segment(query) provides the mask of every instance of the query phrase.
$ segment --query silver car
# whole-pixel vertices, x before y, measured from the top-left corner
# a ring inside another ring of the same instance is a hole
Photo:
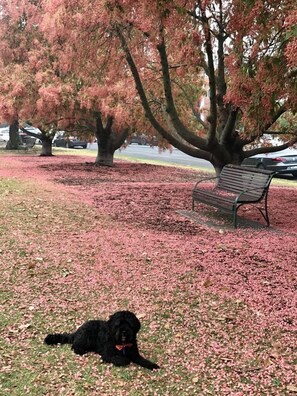
[[[291,149],[287,149],[285,150],[273,153],[263,154],[258,155],[244,159],[242,163],[243,166],[254,167],[261,169],[271,170],[281,174],[291,174],[295,177],[297,177],[297,150]]]

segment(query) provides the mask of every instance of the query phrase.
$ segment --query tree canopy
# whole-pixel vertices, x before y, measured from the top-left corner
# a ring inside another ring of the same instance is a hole
[[[22,78],[11,78],[25,75],[25,81],[39,94],[27,100],[35,104],[37,116],[55,115],[66,120],[81,120],[86,114],[93,119],[93,126],[98,125],[98,116],[106,122],[104,130],[112,119],[115,135],[123,135],[138,128],[150,129],[146,122],[172,145],[193,156],[210,160],[218,172],[227,163],[240,163],[243,158],[254,154],[288,147],[297,141],[297,134],[293,116],[296,111],[296,60],[294,53],[296,46],[296,6],[293,0],[277,1],[195,1],[165,0],[161,1],[93,0],[73,0],[23,1],[14,0],[2,3],[9,16],[7,20],[4,12],[1,19],[1,36],[5,38],[1,57],[8,60],[2,66],[2,76],[12,67],[9,79],[11,86],[9,98],[20,98],[26,85]],[[278,148],[264,147],[250,149],[249,144],[272,131],[285,132],[287,141]],[[28,107],[23,100],[18,107],[18,114],[33,113]],[[11,29],[16,29],[17,44],[11,42]],[[209,104],[206,110],[200,104],[206,95]],[[16,62],[15,56],[23,57],[27,53],[26,61]],[[18,30],[10,24],[10,19],[18,22]],[[28,34],[24,36],[24,28]]]
[[[40,2],[22,2],[13,0],[9,2],[2,2],[0,26],[0,59],[1,63],[0,72],[0,107],[1,117],[11,123],[19,122],[21,129],[26,122],[40,129],[42,135],[36,135],[43,143],[42,155],[50,155],[52,139],[57,131],[61,113],[68,111],[71,106],[66,102],[65,97],[69,93],[61,87],[55,67],[55,56],[39,28],[42,17],[42,7]],[[29,134],[34,135],[31,131]]]
[[[55,0],[46,3],[52,33],[65,28],[68,33],[68,46],[75,39],[76,47],[87,49],[78,43],[87,42],[88,59],[91,67],[100,64],[98,50],[107,54],[116,49],[111,59],[117,59],[117,71],[125,58],[131,73],[124,72],[127,86],[133,76],[139,98],[147,118],[155,129],[174,146],[191,155],[210,160],[218,171],[228,162],[240,163],[244,157],[272,149],[267,147],[250,150],[244,150],[247,145],[272,130],[283,117],[296,111],[296,79],[289,50],[294,43],[291,32],[293,28],[292,8],[296,10],[295,2],[261,1],[257,2],[237,1],[224,2],[218,1],[155,1],[151,2],[129,1],[76,1],[74,8],[69,2],[58,5]],[[205,79],[209,101],[209,115],[205,118],[199,108],[200,90]],[[297,141],[295,124],[286,123],[289,140],[277,149],[287,147]],[[115,70],[111,62],[107,62],[110,69]]]

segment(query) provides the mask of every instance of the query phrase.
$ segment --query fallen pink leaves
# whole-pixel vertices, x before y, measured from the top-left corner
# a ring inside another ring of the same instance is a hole
[[[77,235],[77,245],[83,244],[86,239],[98,246],[104,242],[101,249],[104,253],[114,251],[116,257],[114,266],[119,265],[120,272],[124,261],[140,261],[138,266],[153,264],[151,269],[158,287],[178,283],[177,277],[186,270],[195,272],[197,279],[197,288],[205,289],[247,302],[263,320],[293,329],[297,328],[296,309],[296,290],[297,286],[296,263],[297,250],[295,229],[297,220],[292,214],[293,208],[297,206],[297,196],[294,189],[271,187],[269,199],[272,227],[279,231],[263,230],[249,230],[243,229],[220,232],[215,229],[204,227],[176,213],[176,209],[191,209],[191,188],[199,176],[196,172],[177,168],[118,162],[114,168],[97,167],[76,157],[57,157],[48,159],[31,157],[30,178],[56,180],[65,185],[64,189],[72,192],[75,198],[94,206],[94,211],[108,216],[120,225],[119,230],[113,230],[112,246],[110,246],[109,229],[90,232],[82,237],[81,232]],[[12,157],[12,175],[26,175],[28,163],[24,164],[19,158]],[[65,270],[59,282],[72,282],[73,275]],[[32,269],[41,262],[41,258],[37,257],[28,264]],[[96,287],[99,283],[93,273],[88,282]],[[103,280],[107,284],[111,284],[115,278],[113,276]],[[131,236],[121,234],[125,228],[130,229]],[[98,273],[99,278],[105,269],[101,268]],[[115,247],[115,239],[122,241]],[[124,283],[130,284],[123,274]],[[104,239],[97,238],[104,232]],[[244,214],[248,217],[249,208]],[[135,277],[141,276],[141,271]]]
[[[27,156],[26,161],[16,157],[6,157],[11,166],[0,166],[0,177],[28,178],[38,180],[38,187],[45,191],[33,205],[34,217],[30,217],[36,228],[28,229],[19,222],[12,232],[21,252],[18,257],[5,246],[1,246],[1,254],[14,266],[4,278],[7,285],[19,295],[27,312],[58,316],[62,322],[56,327],[64,331],[92,317],[106,317],[116,309],[129,308],[140,314],[146,326],[140,344],[147,353],[154,347],[153,339],[164,351],[162,366],[167,374],[177,367],[193,375],[189,383],[207,393],[203,386],[204,379],[212,378],[213,394],[228,395],[254,395],[259,381],[263,390],[274,389],[270,382],[280,374],[287,390],[294,393],[295,382],[293,368],[294,332],[297,328],[296,218],[292,215],[297,204],[295,189],[272,187],[269,196],[269,208],[273,230],[264,230],[211,228],[203,224],[198,224],[178,214],[176,210],[191,210],[191,189],[199,175],[193,171],[155,166],[117,162],[115,168],[101,168],[85,163],[78,157],[35,158]],[[14,336],[27,334],[31,329],[27,321],[11,329]],[[20,199],[18,206],[23,217],[30,212],[30,203]],[[178,385],[181,381],[176,370],[169,381]],[[255,212],[249,209],[244,212],[245,217],[257,219]],[[274,343],[275,330],[280,336],[279,345]],[[234,387],[237,381],[240,385],[236,394]],[[55,207],[61,206],[56,217]],[[179,389],[186,390],[185,384],[181,384]],[[65,217],[60,209],[65,205]],[[135,387],[141,391],[141,382]]]

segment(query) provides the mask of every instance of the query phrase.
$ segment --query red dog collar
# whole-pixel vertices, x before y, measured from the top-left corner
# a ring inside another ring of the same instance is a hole
[[[134,345],[130,343],[129,344],[115,345],[116,349],[119,349],[117,350],[121,351],[125,348],[127,347],[131,347]]]

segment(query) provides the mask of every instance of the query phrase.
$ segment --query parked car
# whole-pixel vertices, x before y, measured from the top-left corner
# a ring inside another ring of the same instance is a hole
[[[243,166],[255,167],[260,169],[264,169],[274,171],[281,174],[291,174],[295,177],[297,177],[297,150],[291,149],[287,149],[285,150],[279,151],[275,153],[262,154],[258,155],[248,158],[244,159],[242,163]]]
[[[7,142],[9,139],[9,124],[5,123],[1,123],[3,124],[0,124],[0,142]]]
[[[127,140],[128,144],[131,144],[135,143],[139,145],[146,145],[147,143],[147,138],[145,134],[140,134],[134,133],[128,137]]]
[[[53,142],[53,145],[56,147],[74,148],[78,147],[87,148],[87,146],[88,142],[85,140],[81,140],[75,137],[70,137],[60,136],[56,138],[55,138]]]
[[[0,142],[8,142],[9,140],[9,124],[5,123],[1,124],[0,125]],[[19,135],[23,143],[27,143],[27,142],[32,140],[36,141],[36,138],[29,135],[21,129],[19,129]],[[28,124],[24,124],[24,129],[25,127],[26,131],[31,132],[37,134],[37,135],[42,133],[39,129],[32,126]]]
[[[144,134],[140,134],[134,133],[127,138],[127,143],[130,144],[136,143],[136,144],[140,145],[144,145],[157,146],[158,144],[158,140],[156,136],[148,136]]]

